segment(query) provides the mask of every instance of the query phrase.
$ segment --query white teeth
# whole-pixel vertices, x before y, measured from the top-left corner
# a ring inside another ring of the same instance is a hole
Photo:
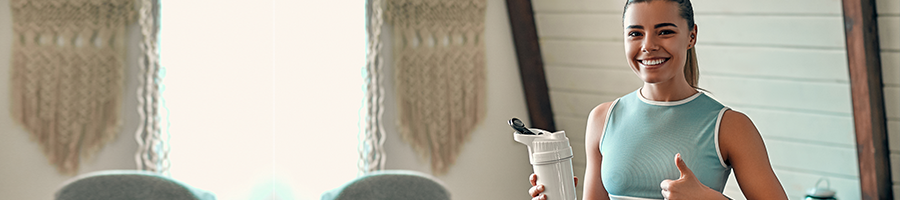
[[[650,66],[653,65],[657,65],[665,61],[665,59],[654,59],[652,60],[641,60],[641,63],[644,65]]]

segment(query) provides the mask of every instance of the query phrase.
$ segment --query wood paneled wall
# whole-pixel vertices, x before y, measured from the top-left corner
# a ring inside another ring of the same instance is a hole
[[[585,159],[584,134],[587,116],[591,109],[600,103],[613,100],[638,88],[642,82],[633,74],[624,61],[621,22],[622,10],[625,1],[614,0],[533,0],[535,19],[543,57],[551,101],[558,130],[565,130],[575,153],[573,164],[576,175],[580,177],[584,176]],[[578,196],[582,196],[582,185],[577,188]]]
[[[893,184],[893,191],[894,199],[900,199],[900,0],[876,0],[876,7],[881,51],[882,73],[882,79],[884,86],[885,109],[887,118],[889,147],[891,160],[891,172]]]
[[[827,177],[841,199],[858,199],[860,195],[858,172],[841,4],[841,0],[763,0],[751,1],[729,0],[694,0],[695,20],[699,27],[697,48],[701,75],[700,86],[711,91],[715,97],[727,105],[750,116],[764,137],[774,169],[791,199],[802,199],[807,189],[813,187],[819,178]],[[583,176],[584,165],[583,136],[588,113],[597,104],[615,99],[640,87],[641,83],[626,65],[623,49],[621,21],[624,0],[533,0],[536,21],[557,129],[566,130],[576,151],[575,168],[578,175]],[[877,0],[881,35],[885,98],[888,119],[895,197],[900,189],[900,132],[900,68],[900,29],[899,0]],[[732,176],[725,194],[741,199],[740,190]]]

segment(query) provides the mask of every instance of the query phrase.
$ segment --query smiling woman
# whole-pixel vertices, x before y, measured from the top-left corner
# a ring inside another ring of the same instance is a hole
[[[787,1],[765,0],[750,2],[730,0],[704,1],[696,0],[694,5],[695,19],[698,25],[697,60],[704,65],[699,71],[703,76],[697,85],[707,90],[719,101],[750,116],[765,141],[773,169],[791,198],[802,198],[820,177],[830,179],[839,199],[856,199],[861,196],[854,136],[854,131],[841,6],[840,1],[822,2],[809,0]],[[554,112],[554,116],[559,129],[584,131],[589,111],[600,102],[611,101],[640,87],[644,81],[634,78],[634,70],[621,59],[631,60],[632,55],[626,55],[622,29],[623,25],[622,10],[626,0],[612,0],[596,1],[580,0],[564,1],[536,0],[534,9]],[[742,190],[732,176],[723,192],[736,199],[743,199]],[[879,5],[892,5],[891,0],[879,0]],[[574,163],[583,162],[577,159],[584,156],[576,155]],[[890,101],[891,95],[886,95],[885,100]]]
[[[746,115],[732,110],[699,90],[696,85],[698,77],[693,75],[697,67],[693,51],[697,40],[697,27],[694,23],[692,6],[690,0],[628,0],[623,15],[625,58],[631,69],[643,82],[643,86],[632,92],[611,102],[602,103],[594,108],[588,118],[585,136],[586,158],[584,199],[730,199],[722,194],[732,167],[738,180],[745,189],[743,194],[752,199],[787,199],[781,185],[770,166],[765,146],[757,130]],[[534,186],[529,192],[538,199],[549,199],[540,193],[544,187]],[[674,154],[675,161],[670,160]]]

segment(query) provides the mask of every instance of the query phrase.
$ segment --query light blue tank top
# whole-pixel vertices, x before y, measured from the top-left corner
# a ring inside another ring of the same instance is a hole
[[[665,179],[676,180],[681,176],[674,161],[675,153],[681,153],[682,158],[701,183],[717,191],[722,192],[732,168],[726,165],[722,159],[718,147],[718,130],[722,115],[728,108],[702,92],[682,100],[670,102],[653,101],[642,97],[639,89],[618,99],[610,106],[604,133],[601,139],[599,149],[602,155],[601,174],[604,187],[613,199],[662,199],[660,184]]]

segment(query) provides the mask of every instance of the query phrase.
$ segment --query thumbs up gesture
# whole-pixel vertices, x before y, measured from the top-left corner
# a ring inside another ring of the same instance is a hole
[[[681,174],[680,178],[676,180],[667,179],[662,181],[660,185],[663,197],[668,200],[687,200],[710,199],[725,199],[722,194],[702,184],[684,162],[679,153],[675,155],[675,163]]]

